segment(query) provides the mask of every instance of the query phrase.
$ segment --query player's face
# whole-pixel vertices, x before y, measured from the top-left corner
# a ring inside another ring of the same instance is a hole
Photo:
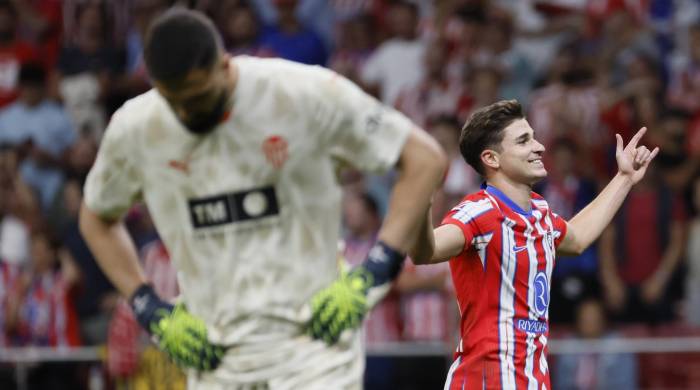
[[[174,84],[166,84],[154,80],[155,86],[162,96],[166,99],[178,118],[185,127],[193,133],[201,135],[210,132],[223,119],[228,106],[230,94],[228,86],[229,75],[228,58],[224,62],[215,64],[212,69],[194,69],[181,82]]]
[[[499,154],[499,168],[505,175],[514,181],[531,185],[546,177],[547,173],[542,161],[543,154],[545,150],[544,146],[534,138],[534,131],[525,119],[520,119],[515,121],[504,129],[504,137],[501,143],[501,151]]]

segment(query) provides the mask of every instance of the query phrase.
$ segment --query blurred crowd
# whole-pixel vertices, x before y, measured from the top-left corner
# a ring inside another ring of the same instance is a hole
[[[577,258],[560,258],[555,268],[550,311],[553,333],[566,337],[601,338],[619,332],[653,334],[700,326],[700,2],[691,0],[219,0],[0,0],[0,346],[70,346],[103,344],[112,339],[116,351],[112,372],[124,376],[136,368],[128,361],[140,336],[129,311],[95,263],[76,226],[83,184],[111,113],[126,100],[151,88],[141,55],[143,36],[151,19],[175,3],[208,13],[221,32],[226,50],[231,54],[276,57],[328,67],[349,78],[388,105],[395,107],[437,139],[452,160],[442,190],[434,196],[435,223],[465,195],[479,189],[481,179],[461,158],[458,142],[461,126],[472,111],[501,99],[519,99],[538,138],[546,147],[547,179],[536,188],[560,215],[568,219],[589,202],[615,172],[615,132],[627,140],[641,126],[649,128],[646,143],[662,149],[643,182],[632,191],[624,207],[596,245]],[[371,313],[364,327],[368,346],[398,341],[455,343],[458,321],[447,264],[417,267],[407,264],[390,296]],[[374,176],[346,170],[340,177],[346,189],[343,203],[345,256],[348,263],[360,263],[373,243],[387,204],[393,173]],[[128,226],[145,261],[150,261],[162,293],[175,296],[178,287],[162,246],[144,207],[138,206],[127,214]],[[368,375],[379,388],[392,380],[393,360],[376,358],[368,366]],[[562,361],[562,380],[576,381],[587,361]],[[55,369],[34,377],[49,381],[66,373]],[[564,388],[586,384],[563,382]],[[628,368],[635,375],[636,363]]]

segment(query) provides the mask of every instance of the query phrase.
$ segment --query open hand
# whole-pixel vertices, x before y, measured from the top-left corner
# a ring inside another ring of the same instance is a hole
[[[652,152],[645,146],[637,146],[640,140],[646,132],[646,127],[642,127],[632,138],[628,144],[623,149],[623,141],[620,135],[616,134],[617,145],[616,146],[616,157],[619,173],[628,176],[634,185],[644,177],[649,164],[658,153],[660,148],[656,147]]]

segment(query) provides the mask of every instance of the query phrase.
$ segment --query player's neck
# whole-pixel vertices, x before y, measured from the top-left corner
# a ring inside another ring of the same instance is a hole
[[[531,209],[531,193],[532,189],[530,185],[514,182],[504,177],[498,176],[487,179],[487,184],[496,188],[504,194],[523,210],[527,211]]]

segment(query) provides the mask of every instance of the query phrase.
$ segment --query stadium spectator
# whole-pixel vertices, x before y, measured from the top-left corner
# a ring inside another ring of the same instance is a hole
[[[28,150],[28,154],[19,167],[22,178],[37,194],[42,210],[47,211],[60,191],[64,178],[62,168],[65,164],[65,153],[75,140],[76,135],[70,118],[61,106],[48,99],[46,92],[46,73],[41,65],[33,63],[24,65],[20,71],[20,95],[17,101],[0,111],[0,142],[5,142],[15,146],[23,146]]]
[[[693,178],[698,174],[700,166],[700,155],[690,140],[690,134],[688,134],[690,118],[686,112],[678,110],[667,110],[660,113],[656,133],[656,138],[662,150],[659,156],[659,167],[661,175],[666,185],[677,194],[684,197],[688,194]],[[689,206],[693,204],[689,202]]]
[[[437,40],[429,43],[424,55],[423,64],[425,71],[421,81],[415,85],[402,89],[396,100],[396,108],[405,114],[421,127],[425,128],[429,118],[436,117],[440,115],[450,115],[457,111],[459,99],[463,92],[463,87],[461,83],[450,82],[446,70],[448,50],[445,42]]]
[[[59,249],[53,244],[45,231],[38,230],[31,235],[31,253],[30,266],[23,271],[11,302],[7,324],[13,345],[56,346],[75,346],[81,344],[71,295],[72,289],[78,281],[79,274],[72,259],[64,249]]]
[[[33,200],[31,192],[22,181],[17,170],[18,164],[16,151],[7,144],[0,144],[0,259],[5,263],[21,266],[29,260],[29,246],[30,226],[26,217],[22,212],[22,207],[17,207],[21,204],[19,197],[26,193],[30,197],[25,202]]]
[[[361,72],[361,78],[364,84],[386,104],[394,106],[401,89],[412,87],[420,81],[424,72],[424,57],[426,49],[426,44],[418,35],[418,9],[415,4],[407,1],[397,1],[391,7],[387,16],[391,34],[391,38],[380,45],[366,62]]]
[[[696,114],[700,112],[700,24],[695,24],[689,28],[688,36],[689,34],[687,53],[678,53],[672,58],[671,67],[670,84],[667,91],[667,100],[672,107],[684,110],[691,114]]]
[[[627,69],[630,62],[640,56],[651,60],[655,63],[659,63],[661,52],[650,28],[642,23],[642,15],[635,14],[634,10],[627,9],[623,6],[615,6],[608,9],[600,20],[602,21],[602,28],[598,37],[598,61],[610,71],[610,81],[612,86],[618,87],[624,83],[628,77]],[[624,2],[616,2],[619,4]]]
[[[489,23],[488,14],[490,10],[484,2],[453,2],[452,7],[456,7],[450,16],[436,16],[437,20],[445,20],[444,27],[438,26],[437,34],[448,42],[450,53],[446,71],[450,80],[455,82],[462,83],[468,74],[468,67],[478,52],[483,47],[484,29]]]
[[[260,22],[254,10],[248,3],[237,0],[222,1],[219,5],[216,19],[218,27],[221,31],[225,49],[232,55],[251,55],[261,57],[272,57],[276,56],[274,50],[261,44],[260,26]]]
[[[558,214],[567,220],[571,218],[593,200],[597,192],[596,183],[582,176],[576,162],[576,157],[581,152],[574,142],[566,138],[562,138],[554,141],[548,152],[551,156],[548,175],[546,179],[535,186],[535,191],[547,199],[553,210],[558,210]],[[574,323],[576,305],[598,286],[598,258],[596,245],[592,245],[579,256],[563,258],[557,261],[553,273],[550,306],[550,322],[555,323]]]
[[[5,0],[0,2],[0,108],[5,106],[15,100],[18,94],[18,78],[20,69],[22,65],[28,62],[38,60],[39,55],[37,49],[30,44],[19,39],[16,34],[17,26],[17,12],[10,1]]]
[[[278,14],[278,19],[276,24],[266,26],[262,29],[260,41],[261,45],[268,48],[282,58],[311,65],[326,65],[328,58],[328,53],[321,38],[317,33],[307,26],[300,22],[295,13],[298,2],[297,0],[275,0],[275,4]]]
[[[124,38],[125,42],[125,64],[124,73],[117,82],[127,97],[135,96],[150,89],[150,83],[143,58],[143,38],[145,35],[147,27],[153,18],[167,9],[168,0],[135,0],[129,4],[130,8],[129,10],[130,22]]]
[[[526,55],[513,45],[515,30],[510,15],[501,11],[489,17],[488,22],[479,31],[483,37],[476,53],[470,62],[481,67],[492,67],[500,72],[501,80],[498,98],[515,99],[521,102],[524,106],[528,106],[528,98],[536,77],[536,70]]]
[[[5,325],[9,334],[11,345],[20,346],[67,347],[80,345],[79,329],[72,299],[73,290],[79,278],[78,270],[65,250],[56,248],[45,231],[39,230],[31,235],[31,264],[21,274],[9,301],[8,313]],[[28,376],[30,389],[74,389],[78,387],[73,366],[68,363],[42,363],[32,369]]]
[[[99,140],[106,125],[105,110],[112,112],[121,101],[114,101],[120,93],[121,86],[115,82],[116,78],[124,72],[124,53],[112,46],[109,34],[109,17],[104,4],[96,3],[85,3],[76,7],[77,26],[74,37],[66,41],[60,52],[54,87],[70,113],[79,131],[92,134]]]
[[[472,113],[478,109],[494,103],[498,100],[503,76],[500,69],[493,64],[488,65],[481,65],[470,68],[466,76],[466,83],[463,94],[459,97],[457,104],[456,115],[462,121],[466,121]]]
[[[588,353],[586,354],[565,354],[558,357],[555,363],[553,373],[553,388],[574,390],[607,389],[634,390],[638,389],[638,364],[635,356],[630,354],[606,353],[602,354]],[[576,306],[576,325],[574,337],[585,340],[602,340],[620,338],[619,334],[609,331],[603,304],[595,299],[589,298]]]
[[[322,41],[328,52],[333,50],[335,43],[336,23],[347,19],[362,12],[373,4],[374,0],[297,0],[297,4],[294,10],[295,15],[300,23],[316,33]],[[278,8],[277,0],[244,0],[253,6],[263,25],[276,25],[280,19],[280,12]]]
[[[599,244],[601,280],[604,289],[607,307],[612,310],[616,320],[627,322],[643,322],[649,324],[658,324],[674,319],[674,308],[669,299],[669,287],[681,261],[686,243],[686,213],[682,200],[665,185],[661,179],[658,169],[652,166],[646,176],[630,193],[614,220],[602,235]]]
[[[332,54],[329,61],[329,67],[340,74],[357,83],[361,83],[360,77],[360,73],[371,53],[373,49],[376,31],[372,23],[372,19],[367,16],[363,15],[348,20],[342,23],[339,27],[338,42],[335,50]]]
[[[58,0],[9,0],[15,8],[17,12],[18,24],[18,31],[21,38],[29,42],[40,50],[42,59],[46,65],[50,67],[56,64],[61,43],[63,26],[62,2]]]

